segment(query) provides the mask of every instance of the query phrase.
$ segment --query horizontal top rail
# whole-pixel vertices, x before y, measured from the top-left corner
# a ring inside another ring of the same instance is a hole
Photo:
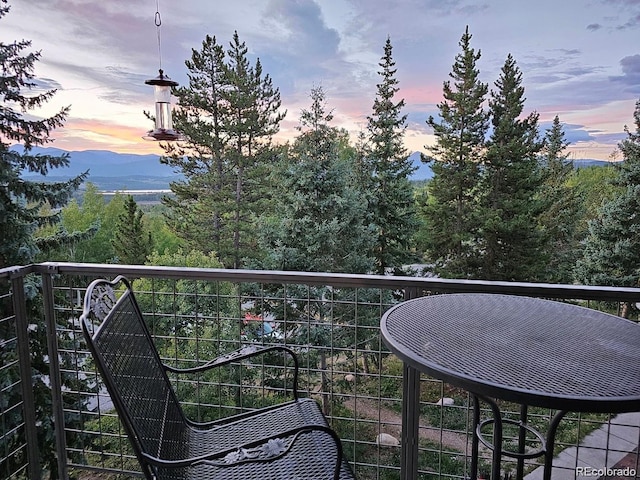
[[[339,287],[417,289],[456,293],[472,292],[483,293],[497,293],[517,295],[528,295],[540,297],[591,300],[610,300],[634,302],[640,302],[640,288],[603,286],[494,281],[478,280],[448,279],[429,277],[412,277],[359,274],[231,269],[105,264],[53,262],[46,262],[20,267],[11,267],[0,270],[0,278],[9,278],[30,273],[92,275],[116,275],[121,274],[131,277],[142,276],[151,278],[209,280],[239,282],[278,283],[289,283],[311,285],[329,285]]]

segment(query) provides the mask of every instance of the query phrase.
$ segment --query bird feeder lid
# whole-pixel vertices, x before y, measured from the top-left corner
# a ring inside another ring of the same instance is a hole
[[[162,69],[159,70],[159,76],[152,79],[145,80],[145,84],[150,85],[156,86],[160,86],[175,87],[179,85],[179,83],[170,79],[169,77],[165,75]]]

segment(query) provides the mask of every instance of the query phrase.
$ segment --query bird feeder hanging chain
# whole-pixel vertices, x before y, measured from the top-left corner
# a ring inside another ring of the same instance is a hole
[[[160,14],[159,9],[159,0],[156,0],[156,9],[154,21],[157,28],[158,49],[159,59],[159,63],[160,71],[162,71],[162,67],[161,46],[161,39],[160,28],[162,23]]]

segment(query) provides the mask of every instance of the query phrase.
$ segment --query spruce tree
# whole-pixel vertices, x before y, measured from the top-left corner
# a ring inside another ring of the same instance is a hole
[[[459,43],[462,51],[456,55],[449,81],[443,83],[444,100],[437,105],[441,119],[428,118],[427,123],[433,130],[436,137],[436,145],[424,147],[430,152],[430,158],[423,157],[423,161],[430,163],[434,176],[429,185],[429,203],[424,207],[423,216],[428,233],[424,247],[428,261],[434,265],[435,273],[452,278],[467,278],[473,276],[478,268],[478,253],[476,244],[479,226],[475,213],[477,207],[475,199],[480,178],[480,166],[484,153],[484,144],[488,126],[488,115],[483,106],[488,89],[488,85],[479,81],[479,71],[476,64],[482,54],[471,47],[471,35],[467,27]]]
[[[417,226],[417,222],[409,176],[414,171],[403,143],[407,115],[401,113],[405,104],[404,99],[396,100],[396,95],[399,90],[391,41],[387,38],[384,48],[384,54],[379,64],[381,69],[378,73],[383,80],[377,85],[377,93],[373,106],[373,113],[367,117],[370,149],[368,153],[370,173],[372,174],[371,189],[369,195],[369,207],[376,229],[374,249],[376,273],[383,274],[388,270],[399,271],[404,263],[411,259],[410,253],[410,242]]]
[[[124,210],[118,217],[112,242],[115,253],[120,263],[125,264],[144,264],[151,253],[152,243],[150,233],[145,231],[143,220],[144,215],[131,195],[128,195],[125,201]]]
[[[49,118],[39,118],[27,113],[44,105],[55,95],[55,90],[36,93],[38,85],[34,79],[34,66],[41,56],[40,52],[25,52],[31,45],[30,41],[23,40],[10,43],[0,43],[0,230],[3,236],[0,245],[0,268],[13,265],[23,265],[32,262],[40,250],[39,241],[33,235],[39,227],[57,223],[60,217],[54,213],[42,214],[42,206],[50,207],[49,212],[53,212],[67,202],[86,177],[86,173],[64,182],[39,182],[23,179],[22,173],[36,173],[47,176],[51,169],[67,166],[69,162],[68,154],[57,156],[33,153],[33,148],[48,144],[53,141],[50,136],[53,131],[63,125],[69,111],[69,107],[64,108]],[[0,20],[10,10],[6,0],[0,0]],[[21,144],[23,148],[9,148],[15,143]],[[59,236],[58,241],[65,241],[64,236]]]
[[[534,112],[521,119],[525,100],[521,73],[513,57],[508,55],[489,101],[493,130],[487,145],[487,150],[483,166],[480,196],[481,241],[482,261],[480,277],[487,280],[532,281],[540,278],[544,264],[542,235],[537,220],[544,206],[539,196],[543,178],[540,169],[538,155],[542,145],[538,137],[538,114]]]
[[[544,179],[539,197],[543,203],[542,212],[538,220],[544,234],[544,256],[547,267],[540,280],[555,283],[571,283],[573,279],[573,270],[578,257],[578,242],[583,236],[579,230],[579,221],[581,217],[581,208],[580,199],[575,187],[571,187],[570,180],[574,170],[573,162],[569,158],[566,148],[570,143],[566,141],[560,118],[556,116],[551,127],[546,133],[541,158],[542,175]]]
[[[557,183],[562,183],[572,172],[574,167],[572,162],[569,158],[569,154],[565,151],[569,144],[565,137],[563,127],[557,114],[554,118],[551,128],[546,131],[542,153],[542,161],[543,165],[546,170],[545,177],[553,177],[557,179]]]
[[[34,153],[34,148],[51,143],[51,133],[64,124],[69,108],[63,108],[51,117],[39,118],[35,110],[48,102],[55,94],[55,90],[41,91],[35,79],[35,63],[41,59],[41,52],[28,52],[32,42],[25,40],[8,43],[0,42],[0,236],[0,268],[32,263],[38,254],[46,255],[44,248],[53,248],[76,238],[60,232],[40,239],[33,236],[40,227],[58,224],[59,216],[54,212],[66,203],[86,177],[86,173],[64,182],[37,182],[23,178],[24,173],[48,174],[52,170],[69,164],[69,155],[55,156]],[[21,407],[23,400],[17,368],[11,368],[16,362],[16,356],[14,312],[9,302],[1,301],[0,306],[0,378],[2,389],[0,396],[0,419],[4,432],[15,432],[0,439],[0,472],[18,472],[26,463],[24,444],[24,413]],[[41,468],[51,471],[50,478],[57,478],[53,425],[50,420],[51,398],[47,349],[47,331],[43,321],[42,300],[39,296],[39,286],[34,278],[28,277],[25,282],[27,316],[32,324],[30,330],[31,376],[30,381],[36,407],[36,416],[41,422],[37,429]],[[75,359],[69,352],[77,351],[78,346],[69,338],[60,338],[61,370],[69,369]],[[83,380],[63,375],[62,380],[65,391],[88,391]],[[66,426],[69,430],[67,438],[69,446],[75,446],[74,418],[70,417]],[[0,21],[9,11],[8,0],[0,0]],[[67,329],[69,318],[57,318]],[[11,290],[5,282],[0,288],[3,293]],[[15,142],[22,146],[10,148]],[[75,403],[74,408],[79,409],[82,405]],[[65,395],[65,403],[71,399]]]
[[[223,128],[228,136],[229,147],[227,151],[227,157],[231,163],[233,197],[231,201],[232,249],[231,267],[240,268],[246,258],[255,258],[256,251],[255,218],[264,210],[268,194],[265,188],[264,180],[275,157],[271,143],[272,137],[279,131],[279,123],[285,117],[285,112],[280,111],[281,103],[279,90],[273,86],[271,76],[263,74],[261,62],[258,58],[252,67],[247,56],[248,50],[244,42],[240,42],[238,33],[235,32],[227,53],[228,60],[226,70],[229,88],[224,92],[224,100],[229,107],[230,113]]]
[[[585,242],[583,259],[578,263],[576,270],[576,278],[584,284],[635,287],[640,286],[640,214],[640,142],[640,99],[635,106],[634,116],[635,132],[625,126],[627,138],[618,145],[624,161],[617,165],[618,173],[614,183],[623,190],[617,196],[603,204],[596,219],[589,222],[589,234]]]
[[[279,193],[272,214],[262,217],[258,232],[261,247],[265,254],[259,267],[267,269],[322,272],[369,273],[373,267],[373,260],[370,255],[374,229],[369,225],[366,200],[354,185],[352,158],[340,154],[348,133],[331,126],[332,114],[326,108],[324,91],[318,87],[311,90],[311,107],[302,111],[299,128],[301,132],[290,149],[289,156],[283,159],[272,172],[274,186]],[[305,363],[316,365],[320,371],[325,373],[330,352],[336,346],[351,347],[355,344],[353,323],[356,315],[352,307],[354,300],[352,290],[321,286],[306,286],[286,285],[286,293],[278,286],[271,298],[332,298],[334,306],[322,301],[300,302],[281,302],[274,300],[269,307],[277,318],[288,318],[290,331],[285,334],[295,343],[315,345],[313,351],[306,354]],[[321,391],[323,410],[328,413],[330,406],[328,376],[321,372]],[[359,300],[366,303],[366,293],[359,289]],[[359,342],[364,343],[366,334],[360,332]],[[297,318],[300,322],[300,327],[295,327]],[[348,324],[351,328],[338,328]]]
[[[369,255],[372,238],[372,228],[368,221],[367,205],[359,191],[354,187],[352,165],[349,158],[340,158],[340,145],[345,134],[338,129],[330,126],[332,114],[326,110],[324,90],[320,87],[311,90],[311,107],[302,111],[300,122],[300,134],[296,139],[288,156],[272,171],[273,183],[278,192],[273,215],[263,217],[259,230],[260,244],[266,255],[260,266],[273,269],[325,272],[368,273],[373,266]]]

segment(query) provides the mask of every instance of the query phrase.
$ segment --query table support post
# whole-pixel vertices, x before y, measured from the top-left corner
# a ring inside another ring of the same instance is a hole
[[[522,456],[525,452],[526,440],[526,429],[524,428],[527,423],[528,409],[527,405],[522,404],[520,410],[520,422],[518,444],[518,451]],[[516,480],[522,480],[524,476],[524,458],[518,458],[517,461]]]
[[[501,468],[503,448],[503,428],[502,415],[497,403],[489,399],[485,399],[492,409],[493,421],[493,442],[492,463],[491,480],[501,480]],[[481,432],[477,432],[479,436]]]
[[[401,478],[404,480],[417,480],[418,476],[418,442],[419,438],[420,396],[420,372],[404,363],[403,366],[403,386],[402,421],[402,437]]]
[[[567,412],[564,410],[559,410],[553,417],[550,423],[546,438],[544,461],[544,467],[543,480],[550,480],[552,472],[552,465],[554,453],[554,445],[556,432],[560,422]]]
[[[471,480],[477,480],[478,472],[479,441],[479,437],[476,433],[479,427],[481,419],[480,402],[479,398],[472,394],[473,404],[473,427],[471,460],[470,477]]]

